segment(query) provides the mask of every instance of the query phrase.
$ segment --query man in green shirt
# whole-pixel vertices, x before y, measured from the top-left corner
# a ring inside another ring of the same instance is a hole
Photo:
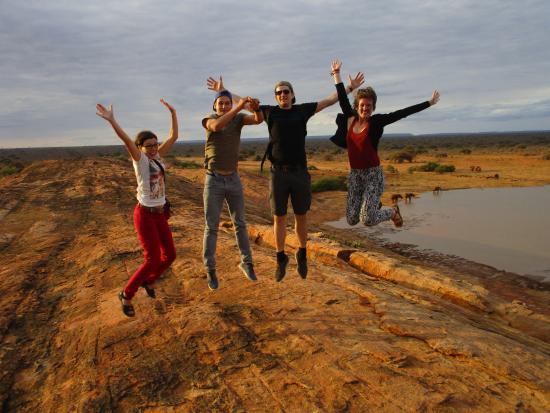
[[[216,247],[219,222],[224,200],[226,201],[235,230],[236,238],[241,257],[239,267],[250,281],[256,281],[245,217],[243,189],[237,169],[240,144],[241,130],[244,125],[260,124],[263,120],[258,101],[249,97],[241,99],[233,106],[231,94],[227,91],[222,91],[216,94],[213,106],[215,112],[202,119],[202,124],[206,131],[205,160],[206,173],[203,197],[205,216],[205,227],[203,245],[203,260],[206,267],[208,285],[211,290],[218,289],[218,281],[216,273]],[[253,115],[246,115],[241,112],[246,105],[253,111]]]

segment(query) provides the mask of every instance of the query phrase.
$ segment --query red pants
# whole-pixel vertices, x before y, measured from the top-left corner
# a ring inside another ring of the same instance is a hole
[[[172,263],[176,257],[176,253],[171,231],[168,224],[166,214],[151,212],[142,208],[137,204],[134,210],[134,225],[140,242],[144,250],[144,262],[136,271],[132,276],[124,289],[124,294],[126,298],[131,299],[143,283],[153,284],[160,276]]]

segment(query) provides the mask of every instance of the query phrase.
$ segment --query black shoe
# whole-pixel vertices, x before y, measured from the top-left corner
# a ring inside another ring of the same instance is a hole
[[[215,270],[208,270],[207,273],[207,278],[208,286],[210,290],[216,290],[218,287],[218,281]]]
[[[143,288],[144,288],[147,294],[150,298],[156,298],[156,293],[154,288],[148,284],[146,283],[145,283],[140,286]]]
[[[254,271],[252,263],[241,263],[240,262],[239,267],[244,274],[249,280],[253,281],[257,281],[257,278]]]
[[[298,250],[295,255],[296,260],[297,264],[297,271],[300,276],[302,279],[306,279],[308,271],[307,262],[307,256],[305,252],[305,251]]]
[[[123,314],[124,313],[127,317],[134,317],[135,315],[135,311],[133,305],[132,305],[130,300],[129,300],[125,297],[123,292],[121,291],[118,295],[119,300],[121,301]]]
[[[289,261],[288,255],[284,255],[284,259],[281,260],[277,259],[277,266],[275,276],[276,281],[278,282],[282,281],[286,274],[286,268]]]

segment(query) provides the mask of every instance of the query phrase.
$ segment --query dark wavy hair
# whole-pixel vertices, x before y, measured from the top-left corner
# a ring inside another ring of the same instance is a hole
[[[373,104],[373,112],[376,108],[377,97],[376,93],[373,88],[369,86],[370,87],[363,88],[358,90],[356,94],[353,106],[354,109],[357,110],[360,98],[361,99],[371,99]]]
[[[158,139],[156,135],[152,132],[147,130],[143,130],[145,131],[140,131],[136,136],[134,141],[135,145],[139,147],[143,146],[143,142],[149,139],[153,139],[153,138],[158,141]]]

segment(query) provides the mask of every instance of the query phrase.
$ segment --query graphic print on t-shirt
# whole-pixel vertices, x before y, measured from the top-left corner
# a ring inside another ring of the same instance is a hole
[[[150,185],[150,199],[158,199],[164,196],[164,177],[159,167],[155,165],[153,161],[149,161],[149,171],[150,177],[149,181]]]

